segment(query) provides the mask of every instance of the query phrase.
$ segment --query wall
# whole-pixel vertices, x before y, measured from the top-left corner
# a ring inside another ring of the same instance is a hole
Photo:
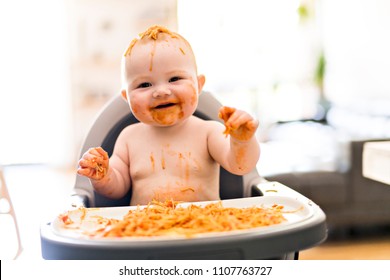
[[[323,41],[327,60],[326,93],[330,100],[337,103],[347,104],[356,100],[379,99],[390,99],[390,52],[390,38],[389,34],[390,28],[390,2],[386,0],[345,0],[341,1],[333,0],[322,1],[323,35]]]
[[[71,156],[73,149],[72,133],[69,120],[71,116],[71,102],[69,92],[69,72],[67,50],[68,43],[65,28],[64,1],[38,0],[34,1],[24,0],[16,0],[14,1],[2,1],[0,8],[0,32],[1,36],[0,57],[0,164],[48,162],[54,165],[62,165],[69,164],[72,160]]]
[[[118,0],[114,1],[104,0],[67,0],[68,28],[70,40],[70,50],[71,92],[73,103],[73,127],[76,149],[80,149],[83,140],[96,115],[107,101],[113,96],[120,93],[121,86],[120,79],[120,62],[123,54],[131,40],[152,24],[160,24],[173,29],[177,28],[176,0],[155,1],[151,0]]]

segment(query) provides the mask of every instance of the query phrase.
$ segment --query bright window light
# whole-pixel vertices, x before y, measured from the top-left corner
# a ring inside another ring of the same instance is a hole
[[[272,1],[234,0],[230,1],[218,0],[211,1],[203,0],[192,1],[178,0],[178,22],[179,30],[191,43],[197,57],[199,72],[206,75],[205,89],[211,91],[226,102],[258,114],[265,114],[260,118],[283,119],[301,118],[313,114],[313,108],[308,108],[302,101],[311,104],[316,102],[317,92],[312,85],[314,67],[317,56],[315,29],[309,25],[303,26],[300,22],[298,10],[301,0],[280,0]],[[280,106],[287,89],[288,93],[289,106]],[[305,99],[312,94],[313,98]]]
[[[65,26],[65,8],[64,1],[38,0],[34,1],[24,0],[17,0],[13,1],[2,1],[0,5],[0,26],[2,39],[0,57],[0,67],[2,77],[0,85],[0,127],[1,131],[0,144],[0,164],[33,163],[45,163],[64,164],[71,155],[70,143],[70,96],[68,91],[67,42]]]

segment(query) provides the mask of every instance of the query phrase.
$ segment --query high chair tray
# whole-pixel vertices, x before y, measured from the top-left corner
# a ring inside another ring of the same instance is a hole
[[[274,205],[283,206],[283,215],[286,220],[278,224],[249,229],[224,232],[203,233],[189,237],[177,235],[146,237],[120,237],[113,238],[88,236],[81,232],[79,227],[68,227],[56,216],[51,223],[41,226],[41,234],[42,256],[46,259],[227,259],[276,259],[285,258],[292,253],[311,247],[323,241],[326,237],[325,215],[317,205],[305,197],[294,191],[285,191],[287,187],[275,182],[271,184],[261,184],[262,192],[268,195],[262,196],[225,200],[221,201],[223,207],[243,208],[257,206],[268,208]],[[72,210],[73,219],[81,216],[87,221],[97,216],[107,218],[121,219],[130,210],[134,210],[138,207],[130,206],[128,207],[88,208],[82,210]],[[191,204],[203,206],[218,201],[206,201],[193,203],[181,203],[176,207],[186,207]],[[80,211],[84,213],[76,213]]]

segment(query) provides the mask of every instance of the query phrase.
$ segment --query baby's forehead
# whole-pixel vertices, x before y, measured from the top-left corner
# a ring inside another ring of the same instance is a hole
[[[134,39],[130,44],[124,55],[122,62],[125,72],[131,68],[145,67],[143,66],[147,62],[149,71],[154,69],[157,59],[161,61],[165,59],[167,64],[172,65],[175,63],[188,67],[193,65],[196,72],[196,62],[195,55],[190,45],[186,39],[180,35],[158,26],[149,29],[145,32],[140,34],[138,38]]]

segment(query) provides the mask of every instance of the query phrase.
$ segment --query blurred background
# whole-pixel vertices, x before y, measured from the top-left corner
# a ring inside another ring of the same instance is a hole
[[[260,120],[261,126],[257,136],[262,146],[262,155],[258,168],[262,176],[283,181],[314,200],[329,213],[346,211],[341,221],[331,217],[331,228],[344,228],[342,235],[349,237],[357,229],[359,213],[368,210],[359,205],[353,214],[342,208],[353,200],[366,204],[379,202],[380,206],[373,215],[385,215],[385,219],[372,224],[388,227],[390,223],[389,212],[380,212],[383,207],[390,207],[390,187],[375,185],[377,197],[358,198],[356,192],[364,192],[349,181],[356,157],[352,157],[351,142],[390,138],[390,36],[390,2],[386,0],[173,0],[154,1],[118,0],[14,0],[0,2],[0,45],[0,160],[21,231],[21,235],[29,256],[39,257],[38,221],[50,218],[66,206],[63,199],[71,191],[83,138],[103,105],[120,91],[120,59],[130,41],[150,25],[159,24],[179,32],[191,43],[196,54],[199,72],[207,76],[204,90],[212,92],[224,105],[231,105],[248,111]],[[325,183],[333,182],[334,189],[315,185],[321,180]],[[388,253],[376,258],[390,258]],[[301,187],[311,181],[306,189]],[[44,202],[43,197],[52,197]]]

